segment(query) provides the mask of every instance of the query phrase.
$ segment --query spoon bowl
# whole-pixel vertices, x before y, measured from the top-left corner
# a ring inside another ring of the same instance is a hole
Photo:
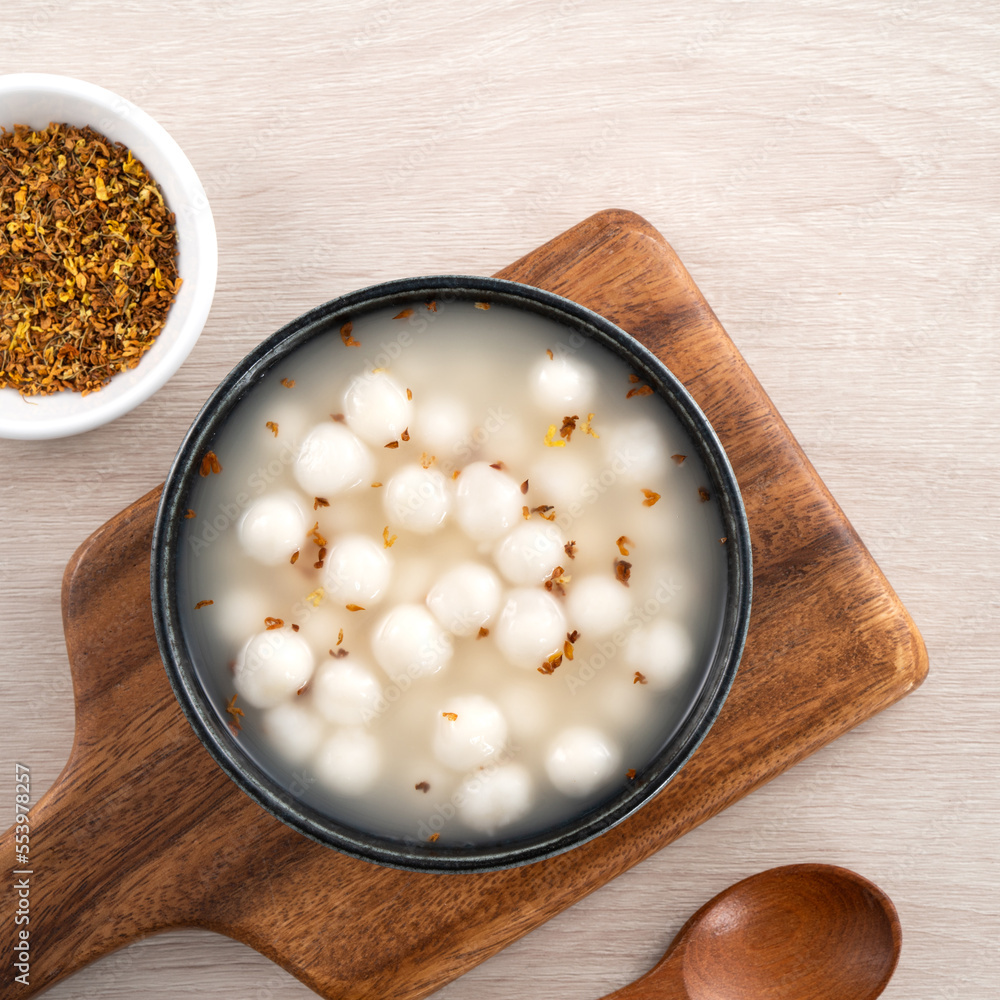
[[[895,970],[901,946],[901,929],[894,905],[878,887],[850,870],[819,863],[774,868],[740,881],[713,898],[694,914],[674,939],[661,961],[647,974],[605,1000],[825,1000],[873,1000],[881,994]]]

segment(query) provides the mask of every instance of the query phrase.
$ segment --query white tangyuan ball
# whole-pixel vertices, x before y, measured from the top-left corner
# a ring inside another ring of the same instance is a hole
[[[600,480],[595,477],[597,462],[589,463],[580,456],[576,443],[578,434],[583,435],[579,429],[575,432],[569,448],[545,448],[546,454],[532,465],[529,471],[530,496],[546,503],[555,505],[560,513],[578,504],[571,512],[573,517],[578,517],[581,509],[587,507],[597,499]]]
[[[213,622],[224,640],[233,645],[241,645],[246,642],[247,637],[255,633],[271,612],[273,605],[273,599],[259,589],[251,586],[238,586],[221,594],[215,601]]]
[[[540,519],[520,523],[499,543],[494,552],[494,561],[503,575],[511,584],[520,585],[542,584],[550,577],[554,569],[566,560],[565,540],[556,526]]]
[[[625,661],[629,667],[642,673],[653,688],[663,689],[672,687],[682,679],[692,666],[694,655],[694,647],[690,634],[680,623],[669,619],[660,619],[638,630],[630,638],[625,649]]]
[[[237,692],[251,705],[258,708],[269,708],[293,695],[309,681],[314,667],[314,658],[310,646],[290,629],[281,628],[262,632],[252,637],[244,646],[237,657],[234,674],[234,685]]]
[[[460,526],[469,537],[476,541],[490,541],[505,533],[521,518],[522,497],[519,485],[508,475],[485,462],[475,462],[463,469],[457,482],[456,497],[456,513]]]
[[[472,445],[472,422],[465,404],[453,397],[433,396],[418,403],[412,432],[415,440],[429,449],[441,461],[447,464],[456,454],[463,444]]]
[[[414,678],[435,674],[448,665],[453,653],[452,640],[425,607],[417,604],[401,604],[392,609],[374,627],[371,641],[372,653],[380,666],[393,681],[403,676]]]
[[[526,815],[530,808],[533,800],[531,776],[525,767],[517,764],[512,764],[493,768],[488,767],[482,772],[468,777],[459,788],[460,801],[459,816],[471,828],[487,834],[493,834],[496,830],[509,825]]]
[[[319,496],[327,498],[370,480],[373,466],[371,456],[367,449],[349,428],[339,423],[331,422],[317,425],[306,436],[294,464],[294,474],[297,482],[308,495],[315,497]]]
[[[448,482],[440,472],[417,464],[402,467],[388,482],[383,493],[383,507],[391,525],[404,528],[419,534],[429,534],[441,529],[450,510],[451,498]]]
[[[303,763],[311,757],[320,743],[326,730],[322,720],[305,705],[292,701],[279,704],[265,712],[262,719],[262,726],[271,743],[286,760],[294,764]]]
[[[454,567],[438,579],[427,595],[426,603],[440,624],[456,636],[470,636],[478,634],[479,629],[492,621],[498,609],[501,596],[501,583],[496,574],[486,566],[472,562],[464,562]]]
[[[621,754],[616,744],[608,737],[599,731],[589,727],[571,727],[560,733],[550,745],[545,761],[546,772],[555,787],[564,794],[574,797],[583,797],[592,793],[616,774],[620,768]]]
[[[381,752],[378,740],[361,728],[346,728],[336,732],[323,743],[315,759],[314,765],[317,777],[325,786],[343,795],[359,795],[369,790],[375,782],[381,770]]]
[[[300,404],[295,402],[296,393],[282,393],[283,401],[272,398],[268,403],[267,417],[280,430],[280,434],[276,434],[267,426],[260,426],[259,432],[263,439],[266,450],[273,451],[282,457],[288,448],[298,449],[312,426],[313,418]]]
[[[584,408],[592,398],[596,379],[594,371],[587,363],[572,357],[557,355],[551,359],[546,355],[531,369],[530,382],[536,404],[547,413],[564,406]],[[586,414],[579,414],[585,419]]]
[[[354,725],[365,724],[377,715],[382,696],[381,686],[371,670],[352,656],[339,659],[328,659],[318,667],[312,685],[312,698],[318,712],[331,723],[342,725]]]
[[[497,644],[505,658],[514,665],[527,668],[537,667],[552,654],[562,650],[567,629],[562,609],[557,601],[547,591],[531,589],[516,589],[509,592],[507,601],[500,615],[495,632]]]
[[[662,429],[654,420],[647,418],[637,418],[614,427],[603,435],[605,450],[605,461],[609,470],[616,476],[649,488],[654,479],[664,474],[668,457],[668,448]]]
[[[337,607],[325,601],[314,607],[311,602],[307,605],[303,605],[301,617],[295,624],[299,624],[298,635],[310,645],[318,659],[322,659],[336,640],[339,630],[353,624],[351,613],[346,611],[343,605]]]
[[[659,699],[650,696],[648,687],[627,680],[623,683],[619,676],[609,675],[608,682],[599,693],[599,706],[600,716],[615,732],[643,731],[647,728],[651,732],[656,725],[655,718],[661,714],[662,708],[658,707]]]
[[[589,639],[604,636],[624,626],[632,606],[628,590],[619,582],[608,575],[592,574],[572,582],[567,599],[567,608],[569,619],[574,628],[586,633]]]
[[[474,433],[474,439],[479,446],[479,453],[485,456],[490,463],[500,461],[513,468],[520,468],[525,465],[537,442],[541,441],[546,429],[535,425],[529,428],[524,421],[515,416],[507,414],[502,408],[495,410],[491,408],[485,416],[482,423]]]
[[[391,578],[392,561],[383,543],[377,542],[367,535],[346,535],[337,540],[328,552],[324,566],[324,587],[326,596],[338,603],[353,603],[365,606],[376,603],[381,600]]]
[[[459,771],[472,769],[481,765],[503,749],[507,738],[507,723],[500,709],[486,697],[476,694],[451,697],[441,704],[436,723],[433,745],[435,757],[445,765]]]
[[[398,438],[408,427],[412,418],[412,403],[407,399],[406,390],[385,372],[370,372],[353,377],[345,393],[344,400],[345,416],[350,427],[357,435],[370,444],[383,446],[387,443]]]
[[[287,563],[292,555],[303,543],[307,528],[306,517],[301,505],[293,493],[283,491],[263,496],[254,501],[244,513],[238,524],[238,537],[244,551],[258,562],[271,566]]]

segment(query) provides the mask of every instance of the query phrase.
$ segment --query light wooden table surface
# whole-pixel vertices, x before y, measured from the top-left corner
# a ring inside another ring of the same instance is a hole
[[[137,102],[172,133],[195,165],[210,196],[221,244],[218,291],[205,332],[186,365],[152,400],[110,426],[73,439],[0,445],[0,803],[13,803],[13,762],[29,764],[39,793],[56,778],[72,746],[73,706],[58,603],[62,567],[92,529],[163,479],[180,438],[213,386],[249,348],[284,322],[339,293],[389,277],[447,271],[490,273],[598,209],[621,206],[643,214],[669,238],[922,630],[932,671],[921,689],[441,991],[439,998],[597,998],[647,969],[694,908],[728,884],[771,865],[819,860],[851,867],[882,885],[898,905],[905,937],[901,963],[884,996],[893,1000],[993,997],[1000,981],[997,849],[998,442],[1000,427],[998,106],[1000,15],[984,3],[873,2],[612,3],[608,0],[369,2],[6,0],[0,10],[0,71],[58,71],[103,85]],[[53,1000],[88,997],[306,998],[307,988],[246,947],[205,931],[162,934],[102,961],[51,990]]]

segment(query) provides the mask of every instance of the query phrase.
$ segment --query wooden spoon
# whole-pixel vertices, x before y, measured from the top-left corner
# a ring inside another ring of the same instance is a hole
[[[901,945],[901,929],[894,905],[878,887],[850,870],[822,864],[804,864],[774,868],[742,880],[710,900],[684,925],[658,964],[641,978],[608,996],[604,1000],[873,1000],[882,993],[896,967]]]

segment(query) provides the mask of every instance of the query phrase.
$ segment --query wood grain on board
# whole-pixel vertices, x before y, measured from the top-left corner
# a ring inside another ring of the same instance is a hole
[[[519,869],[479,875],[425,875],[382,868],[341,855],[288,830],[227,780],[194,736],[169,687],[156,646],[149,603],[149,545],[158,494],[155,490],[110,521],[81,546],[65,572],[62,608],[77,705],[75,745],[61,777],[32,810],[31,985],[18,995],[31,996],[98,957],[148,933],[175,926],[202,926],[247,942],[327,997],[423,997],[918,686],[927,671],[925,646],[907,613],[670,247],[648,223],[629,212],[599,213],[501,271],[499,276],[553,290],[600,312],[651,347],[682,380],[717,429],[740,483],[751,529],[754,561],[754,608],[743,665],[717,723],[688,764],[659,797],[614,830],[567,854]],[[0,865],[15,869],[12,829],[0,840]],[[0,949],[11,955],[15,924],[4,921]],[[8,913],[17,908],[12,886],[4,884]],[[15,971],[6,963],[1,976],[8,985]]]

